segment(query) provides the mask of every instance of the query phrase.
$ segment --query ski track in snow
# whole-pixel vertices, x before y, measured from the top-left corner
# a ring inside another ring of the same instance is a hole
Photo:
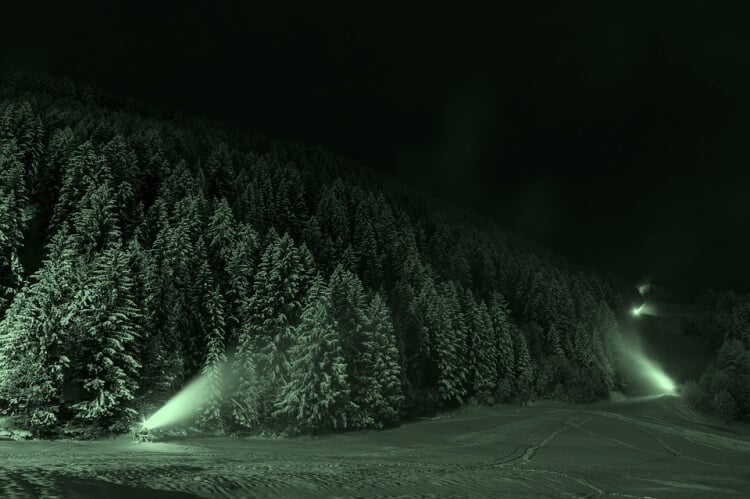
[[[174,498],[187,496],[213,498],[276,497],[615,497],[645,499],[657,497],[743,497],[742,490],[750,490],[750,437],[742,434],[735,438],[696,429],[691,415],[657,401],[643,406],[651,413],[620,414],[615,406],[596,410],[567,406],[517,408],[453,417],[441,417],[388,430],[288,440],[197,438],[135,446],[124,440],[105,442],[0,442],[0,498],[29,497],[103,497]],[[685,419],[685,424],[675,424],[649,415],[662,408],[665,413]],[[723,459],[718,463],[700,454],[702,448]],[[644,448],[643,434],[655,445],[652,449]],[[121,487],[124,495],[116,495],[115,487]],[[689,478],[681,477],[689,465]]]

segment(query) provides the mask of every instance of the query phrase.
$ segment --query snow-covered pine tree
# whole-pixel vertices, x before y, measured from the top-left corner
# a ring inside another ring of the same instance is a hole
[[[324,243],[323,237],[319,222],[316,216],[312,214],[305,222],[302,228],[302,239],[311,252],[317,255],[322,255]]]
[[[280,399],[275,403],[276,410],[274,415],[289,419],[295,426],[304,431],[316,431],[348,427],[346,416],[350,411],[350,392],[347,374],[347,368],[336,322],[331,313],[330,293],[321,278],[317,278],[310,289],[306,300],[307,304],[302,314],[300,325],[296,326],[297,333],[289,354],[290,362],[289,379],[285,384]]]
[[[20,156],[20,161],[28,167],[29,179],[35,185],[39,164],[44,152],[45,139],[46,139],[44,127],[40,118],[30,101],[24,99],[19,102],[14,102],[6,100],[3,102],[0,114],[0,138],[16,142]]]
[[[225,330],[224,307],[218,284],[208,291],[204,306],[204,315],[207,320],[204,326],[207,350],[205,361],[202,370],[202,374],[205,378],[206,387],[209,397],[200,414],[199,422],[205,426],[221,424],[223,397],[222,393],[224,381],[223,376],[226,360],[226,355],[224,342]]]
[[[266,360],[265,368],[271,382],[283,384],[286,380],[288,364],[286,356],[294,337],[294,329],[299,319],[303,307],[304,271],[299,252],[290,236],[286,234],[270,242],[262,256],[253,287],[254,293],[250,301],[252,334]]]
[[[23,279],[23,270],[18,258],[18,253],[23,244],[24,232],[31,218],[31,210],[25,184],[26,170],[21,160],[21,154],[14,140],[0,139],[0,318],[10,304],[14,295],[21,286]]]
[[[346,190],[341,180],[337,179],[334,183],[324,188],[317,206],[315,214],[323,234],[327,234],[327,239],[322,249],[323,253],[322,257],[323,269],[326,273],[332,271],[340,260],[345,248],[350,242],[350,221],[347,209]]]
[[[489,311],[493,325],[496,344],[496,349],[497,359],[496,364],[498,383],[495,392],[495,401],[504,401],[508,399],[513,391],[513,387],[515,382],[515,360],[512,335],[512,325],[509,308],[502,294],[498,293],[493,293],[490,298],[489,307]]]
[[[241,412],[249,410],[247,405],[254,405],[253,410],[258,411],[257,419],[270,423],[271,405],[288,380],[288,359],[289,349],[294,342],[295,327],[298,323],[304,302],[308,271],[291,237],[287,233],[280,237],[273,231],[268,231],[266,247],[262,255],[253,284],[253,293],[248,302],[248,316],[240,329],[237,352],[233,364],[239,381],[234,396],[236,403],[242,406]],[[262,400],[253,397],[262,396]]]
[[[80,203],[83,197],[92,189],[106,185],[111,187],[113,178],[111,171],[107,165],[105,159],[97,150],[91,141],[88,140],[77,146],[67,162],[63,162],[62,181],[58,201],[55,206],[49,230],[53,233],[59,229],[73,212],[80,211]]]
[[[190,258],[189,271],[189,285],[187,289],[187,301],[188,305],[185,317],[188,321],[181,326],[185,354],[185,364],[188,375],[192,376],[201,370],[204,364],[207,345],[206,341],[207,337],[206,331],[212,328],[211,320],[206,311],[206,298],[213,288],[215,284],[208,261],[206,247],[203,236],[199,236],[193,246],[193,253]]]
[[[232,184],[236,179],[236,171],[230,148],[225,143],[221,142],[213,149],[207,160],[205,169],[208,181],[207,189],[209,194],[230,192]]]
[[[236,237],[236,224],[232,210],[226,198],[220,198],[215,202],[214,210],[210,217],[206,231],[206,239],[208,247],[209,260],[213,275],[218,276],[225,276],[226,268],[230,260]],[[222,287],[226,286],[225,279],[220,279]]]
[[[106,183],[97,186],[93,186],[83,194],[72,216],[74,235],[77,242],[77,252],[87,261],[103,249],[121,238],[121,233],[117,220],[117,208],[115,204],[114,194],[110,186]]]
[[[575,325],[573,342],[574,348],[574,355],[573,359],[576,364],[582,367],[587,368],[591,366],[594,362],[593,339],[593,335],[589,329],[590,325],[586,324],[580,323]]]
[[[102,153],[106,159],[106,162],[113,174],[113,184],[115,195],[115,204],[117,208],[117,219],[119,227],[123,230],[123,240],[128,240],[142,216],[142,203],[139,199],[141,193],[136,192],[138,169],[137,158],[124,137],[118,132],[102,149]]]
[[[139,306],[134,301],[134,282],[130,272],[127,252],[123,250],[120,243],[116,242],[103,250],[95,259],[83,280],[82,286],[74,299],[76,312],[73,320],[76,333],[77,357],[73,363],[81,369],[79,373],[86,398],[72,406],[77,417],[105,427],[119,423],[127,424],[130,419],[136,417],[136,411],[129,406],[138,387],[137,380],[141,364],[132,354],[135,342],[140,339],[140,333],[137,329],[141,313]]]
[[[364,289],[360,280],[350,269],[339,263],[335,268],[328,281],[328,289],[331,305],[331,313],[336,323],[343,353],[347,366],[347,373],[351,390],[350,398],[357,407],[352,406],[347,418],[352,427],[361,428],[373,426],[374,420],[368,412],[368,398],[377,397],[377,388],[375,384],[373,359],[371,355],[372,345],[367,343],[372,341],[366,328],[368,319],[365,315],[366,301]]]
[[[472,307],[470,315],[472,340],[475,362],[473,366],[473,385],[475,396],[480,403],[491,405],[498,382],[498,374],[496,366],[497,352],[493,324],[486,303],[482,300]]]
[[[446,281],[440,287],[441,300],[446,316],[447,328],[444,332],[444,337],[439,342],[447,346],[440,348],[445,351],[439,355],[441,367],[440,372],[440,379],[438,383],[438,396],[448,404],[463,403],[467,393],[468,367],[468,336],[469,328],[462,310],[459,295],[459,291],[453,281]]]
[[[70,304],[78,282],[78,269],[76,264],[72,240],[65,225],[52,239],[47,248],[47,255],[40,269],[32,275],[30,284],[17,295],[0,324],[0,398],[3,413],[22,417],[31,428],[38,429],[47,427],[57,422],[64,379],[64,372],[70,365],[73,311]]]
[[[404,250],[404,260],[399,263],[395,261],[391,262],[399,276],[395,283],[395,289],[390,294],[394,325],[399,334],[401,362],[403,367],[405,378],[404,390],[412,395],[406,398],[414,402],[416,395],[412,392],[419,389],[423,382],[424,366],[429,350],[429,335],[425,332],[422,314],[418,300],[420,292],[429,276],[428,269],[422,262],[417,251],[413,233],[407,231],[399,238],[400,242],[396,244]]]
[[[372,213],[370,203],[367,202],[368,197],[364,197],[357,208],[354,220],[353,238],[354,242],[354,250],[358,267],[358,272],[364,284],[371,288],[376,288],[382,284],[383,272],[383,261],[384,257],[379,247],[373,222],[375,215]]]
[[[513,327],[513,334],[515,365],[515,393],[518,400],[523,404],[529,401],[532,396],[534,377],[533,367],[525,336],[520,329]]]
[[[556,355],[563,356],[564,354],[560,337],[556,324],[552,321],[545,332],[545,353],[549,355]]]
[[[149,284],[155,296],[155,309],[154,320],[159,341],[169,359],[165,364],[170,366],[169,372],[165,373],[169,379],[170,391],[178,388],[186,377],[185,367],[184,326],[189,325],[189,288],[191,284],[193,246],[186,224],[180,223],[173,225],[164,219],[150,252],[156,265],[156,276],[150,276]]]
[[[388,425],[397,422],[400,416],[404,400],[402,381],[403,379],[396,336],[386,302],[379,294],[375,293],[369,303],[366,314],[368,321],[368,329],[371,333],[373,343],[375,347],[375,365],[380,391],[378,402],[372,409],[375,421],[379,424]]]
[[[253,279],[253,274],[257,264],[257,255],[259,243],[259,236],[252,226],[248,224],[241,224],[236,231],[236,238],[231,247],[229,257],[225,271],[227,276],[227,289],[225,293],[227,307],[225,311],[227,327],[226,342],[228,349],[232,349],[237,345],[240,327],[248,321],[249,308],[249,301],[252,293]]]
[[[160,333],[159,325],[156,321],[159,309],[159,269],[153,251],[146,251],[136,237],[129,241],[127,249],[129,260],[130,275],[134,278],[134,301],[142,310],[136,327],[140,334],[139,340],[132,345],[133,353],[142,365],[139,378],[139,387],[136,398],[138,404],[154,406],[160,404],[170,396],[175,384],[175,373],[174,364],[176,352],[169,352]]]

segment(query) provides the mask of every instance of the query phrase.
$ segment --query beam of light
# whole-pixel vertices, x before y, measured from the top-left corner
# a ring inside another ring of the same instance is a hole
[[[214,388],[209,382],[209,376],[204,373],[195,378],[180,391],[172,397],[160,408],[156,412],[141,423],[143,427],[150,430],[188,421],[195,417],[197,413],[212,397]],[[228,372],[227,365],[222,365],[220,369],[222,378],[225,384],[232,381]]]
[[[635,388],[637,391],[644,390],[650,395],[675,395],[677,392],[677,387],[675,383],[663,369],[654,361],[645,354],[639,344],[634,338],[630,340],[622,343],[620,349],[621,357],[625,362],[624,366],[636,383],[630,388]]]
[[[657,390],[661,394],[675,394],[676,390],[676,386],[672,379],[660,368],[652,361],[646,357],[642,353],[638,352],[639,353],[634,353],[633,358],[637,365],[641,370],[645,378],[649,381],[653,388]]]
[[[643,302],[640,306],[635,307],[631,309],[631,314],[636,317],[647,316],[652,316],[657,317],[662,315],[660,309],[658,311],[656,304],[647,302]]]
[[[150,430],[186,421],[192,418],[208,397],[208,389],[205,376],[200,376],[192,381],[147,419],[141,424],[146,428]]]

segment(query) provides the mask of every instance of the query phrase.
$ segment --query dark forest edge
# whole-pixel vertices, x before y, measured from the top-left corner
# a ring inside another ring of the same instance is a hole
[[[214,394],[197,417],[197,426],[219,432],[305,433],[382,427],[470,403],[490,405],[544,398],[576,403],[597,400],[627,389],[628,377],[617,354],[633,291],[582,269],[485,221],[404,187],[342,157],[316,147],[272,141],[183,116],[166,116],[117,102],[66,81],[8,71],[0,84],[0,413],[12,417],[39,436],[96,435],[127,431],[141,415],[150,414],[195,375],[205,373]],[[738,401],[736,417],[746,418],[749,410]]]
[[[735,420],[750,422],[750,295],[737,293],[730,291],[720,292],[708,291],[696,301],[695,314],[685,326],[686,334],[700,337],[708,350],[715,353],[714,357],[699,380],[688,380],[682,388],[683,397],[688,404],[704,413],[713,413],[729,422]]]

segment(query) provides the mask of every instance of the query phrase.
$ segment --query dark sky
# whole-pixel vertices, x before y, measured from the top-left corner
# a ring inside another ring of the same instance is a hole
[[[0,41],[0,65],[13,65],[70,77],[113,93],[254,129],[276,138],[290,138],[320,144],[499,221],[505,226],[580,263],[608,269],[632,282],[648,277],[687,299],[707,287],[749,290],[750,150],[750,35],[747,12],[714,1],[644,2],[513,2],[514,6],[471,7],[470,2],[453,3],[451,10],[354,2],[336,8],[273,2],[273,8],[215,2],[151,2],[159,7],[110,0],[74,7],[28,1],[22,13],[5,11]]]

